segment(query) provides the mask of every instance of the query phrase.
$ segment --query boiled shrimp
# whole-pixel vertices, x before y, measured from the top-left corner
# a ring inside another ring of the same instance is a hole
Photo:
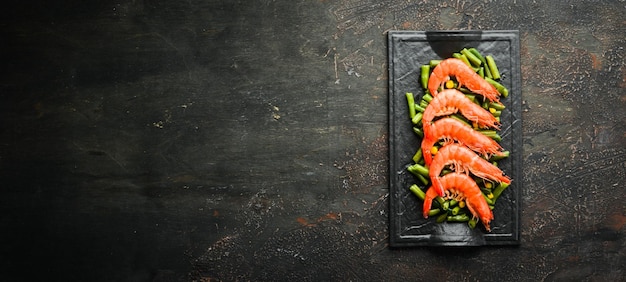
[[[442,61],[435,67],[430,76],[428,83],[428,88],[431,94],[435,97],[438,93],[438,88],[441,86],[453,76],[459,84],[464,86],[474,92],[483,96],[492,102],[498,102],[500,94],[495,87],[482,78],[475,71],[462,61],[459,59],[453,58],[449,58]]]
[[[442,91],[430,101],[424,112],[422,121],[424,127],[430,126],[430,123],[435,117],[453,114],[459,112],[469,120],[476,123],[481,127],[489,127],[498,129],[500,124],[494,116],[490,112],[473,102],[461,92],[455,89],[447,89]]]
[[[463,173],[453,172],[446,175],[440,178],[442,186],[446,192],[443,198],[454,199],[458,201],[465,201],[466,206],[474,218],[479,218],[487,230],[490,231],[489,223],[494,218],[493,214],[475,181],[469,176]],[[437,196],[437,192],[432,187],[427,190],[424,201],[423,210],[423,216],[427,218],[432,205],[432,200]]]
[[[473,129],[459,121],[452,118],[446,117],[433,122],[430,126],[424,128],[424,137],[422,141],[421,148],[426,165],[430,165],[432,161],[432,154],[431,150],[437,140],[444,139],[447,143],[451,143],[454,140],[466,146],[472,150],[484,156],[497,155],[502,155],[502,147],[494,140]]]
[[[441,179],[440,174],[444,167],[448,165],[452,165],[455,172],[469,172],[483,179],[510,184],[511,180],[497,167],[481,157],[463,145],[455,144],[450,144],[440,148],[429,167],[429,174],[433,187],[440,196],[444,195],[444,188],[440,180]]]

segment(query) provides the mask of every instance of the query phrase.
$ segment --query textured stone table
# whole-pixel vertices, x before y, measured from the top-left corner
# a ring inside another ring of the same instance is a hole
[[[574,280],[615,281],[626,277],[626,209],[623,183],[626,178],[626,38],[625,1],[515,1],[505,4],[488,1],[337,0],[259,1],[192,1],[42,1],[38,4],[5,4],[0,24],[0,218],[0,276],[6,281],[154,281],[319,280],[552,281]],[[521,38],[522,60],[524,159],[522,215],[521,246],[462,249],[388,248],[387,64],[386,32],[390,30],[442,30],[519,29]]]

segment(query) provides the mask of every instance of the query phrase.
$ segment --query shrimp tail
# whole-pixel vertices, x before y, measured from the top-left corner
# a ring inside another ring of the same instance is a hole
[[[433,199],[436,197],[437,197],[437,193],[433,187],[431,186],[432,187],[428,189],[425,195],[423,206],[423,214],[424,218],[428,218],[429,212],[431,208]]]
[[[431,189],[434,189],[439,196],[443,197],[445,194],[445,190],[439,178],[440,177],[433,177],[432,179],[431,177],[432,187]]]
[[[489,232],[491,231],[490,227],[490,223],[494,218],[493,214],[491,211],[488,213],[483,213],[483,217],[477,215],[481,213],[473,204],[467,204],[467,207],[470,212],[474,218],[478,217],[481,221],[486,230]]]
[[[426,127],[424,127],[425,131],[424,138],[422,141],[421,147],[424,160],[426,165],[428,166],[431,164],[432,160],[432,154],[431,150],[435,142],[426,132],[427,132]]]

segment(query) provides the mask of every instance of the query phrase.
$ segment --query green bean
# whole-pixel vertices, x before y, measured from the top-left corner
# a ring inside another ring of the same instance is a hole
[[[408,92],[405,94],[406,96],[409,109],[410,118],[413,119],[416,114],[416,112],[414,98],[413,94],[409,92]]]
[[[474,94],[465,94],[465,95],[470,101],[475,102],[476,100],[476,95]]]
[[[438,208],[433,209],[429,210],[429,211],[428,215],[430,216],[434,216],[440,213],[442,211]]]
[[[430,68],[433,69],[443,60],[430,60],[429,63]]]
[[[421,83],[423,88],[426,89],[428,85],[428,83],[430,72],[430,65],[422,65],[421,68]]]
[[[467,59],[471,64],[472,66],[479,67],[481,64],[482,63],[480,59],[477,57],[471,52],[467,49],[465,48],[460,51]]]
[[[484,57],[482,55],[476,48],[473,47],[468,49],[471,53],[481,61],[481,63],[484,63],[485,61]]]
[[[483,98],[481,95],[475,95],[474,101],[473,102],[478,105],[481,106],[482,106],[482,102]]]
[[[424,96],[423,94],[422,100],[428,102],[426,103],[430,103],[430,102],[433,98],[433,96],[431,94],[427,93]]]
[[[477,221],[477,220],[473,218],[468,221],[468,226],[472,229],[474,229],[476,227]]]
[[[417,174],[417,178],[425,185],[428,185],[429,184],[429,180],[427,178],[420,174]]]
[[[414,155],[412,159],[414,162],[415,163],[419,163],[419,162],[423,157],[423,153],[421,148],[419,149],[418,149],[416,153]]]
[[[484,67],[480,67],[480,69],[478,71],[479,76],[482,78],[486,77],[485,76]]]
[[[442,206],[441,206],[443,210],[449,210],[450,206],[450,202],[449,201],[445,201]]]
[[[447,220],[448,216],[447,212],[446,212],[441,215],[437,217],[436,221],[437,223],[441,223]]]
[[[450,199],[449,201],[450,203],[450,207],[456,206],[458,203],[458,201],[454,199]]]
[[[452,114],[454,115],[450,115],[450,119],[451,118],[455,119],[465,124],[466,125],[471,127],[471,125],[469,121],[464,117],[462,115],[456,114]]]
[[[447,221],[452,222],[466,222],[470,220],[469,216],[465,214],[458,214],[460,215],[455,215],[449,216],[447,217]]]
[[[473,92],[467,88],[463,87],[459,87],[461,88],[458,88],[458,90],[467,95],[474,95],[474,92]]]
[[[502,138],[501,137],[495,130],[479,130],[480,133],[498,142],[500,142]]]
[[[424,101],[426,100],[421,100],[419,106],[425,109],[428,105],[428,102]]]
[[[414,184],[410,186],[409,190],[421,200],[423,201],[425,198],[425,192],[419,188],[416,184]]]
[[[487,67],[486,61],[483,61],[484,69],[485,73],[485,77],[483,78],[489,78],[493,79],[493,76],[488,66]]]
[[[491,161],[498,161],[509,157],[510,155],[510,151],[507,150],[500,153],[500,155],[494,155],[488,160]]]
[[[421,138],[425,137],[424,136],[423,130],[419,127],[413,127],[413,129],[414,133],[420,137]]]
[[[495,61],[491,55],[487,55],[485,58],[488,66],[491,72],[493,79],[496,80],[500,79],[500,74],[496,64]]]
[[[416,104],[414,105],[416,112],[417,113],[422,112],[422,114],[425,110],[426,109],[422,107],[418,104]]]
[[[485,80],[491,84],[501,93],[503,97],[507,98],[509,93],[507,88],[498,82],[494,80],[489,78],[485,78]]]
[[[467,57],[463,54],[458,53],[454,53],[453,56],[454,57],[461,60],[462,61],[468,66],[473,69],[475,69],[474,68],[469,61]]]
[[[487,110],[488,110],[489,106],[489,102],[485,100],[484,100],[481,105],[481,107],[482,107]]]
[[[443,206],[443,204],[445,201],[442,197],[436,196],[432,202],[432,208],[441,208],[442,211],[446,211],[442,208]]]
[[[493,189],[493,200],[494,204],[495,202],[500,196],[503,191],[508,187],[509,187],[509,184],[505,183],[500,183],[497,187]]]
[[[486,60],[478,50],[474,48],[470,48],[469,51],[475,56],[480,59],[481,63],[484,67],[485,78],[486,77],[493,78],[492,75],[492,74],[487,64],[487,62]]]
[[[496,110],[501,111],[505,109],[507,107],[504,104],[496,102],[490,102],[489,105],[490,108],[494,108]]]
[[[412,123],[416,125],[422,120],[423,116],[423,112],[418,112],[412,119]]]
[[[426,177],[429,177],[429,169],[419,164],[413,164],[407,168],[408,171],[416,175],[419,174],[420,174]]]
[[[488,194],[492,193],[491,190],[488,189],[483,186],[481,187],[480,188],[481,192],[486,195],[490,195]],[[479,181],[482,182],[478,184],[480,185],[484,185],[484,181]]]
[[[446,202],[445,199],[441,198],[443,197],[438,196],[436,197],[435,198],[436,202],[438,203],[440,207],[443,207],[444,203]]]
[[[483,196],[486,201],[489,205],[493,205],[493,203],[492,199],[490,199],[487,195],[483,194]]]
[[[454,207],[451,211],[452,214],[454,215],[458,215],[459,211],[460,213],[461,208],[458,206]]]

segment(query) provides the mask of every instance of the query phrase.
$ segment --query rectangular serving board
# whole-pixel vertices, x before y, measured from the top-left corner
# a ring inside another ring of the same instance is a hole
[[[388,31],[389,84],[389,168],[390,174],[389,221],[390,247],[450,246],[516,245],[520,244],[520,201],[522,185],[522,109],[519,31]],[[412,130],[405,93],[410,92],[414,94],[416,101],[420,101],[424,92],[420,84],[420,66],[434,59],[442,59],[452,57],[452,53],[471,47],[477,48],[483,55],[493,55],[502,76],[501,83],[509,89],[509,96],[500,100],[506,107],[501,116],[501,127],[499,133],[502,137],[501,146],[511,152],[511,156],[499,162],[499,166],[512,180],[511,185],[505,190],[496,203],[494,210],[494,219],[491,223],[491,232],[487,232],[480,222],[473,230],[465,223],[436,223],[434,218],[424,219],[421,213],[423,202],[409,191],[409,187],[415,183],[421,184],[418,179],[405,169],[412,163],[412,157],[419,148],[421,140]]]

